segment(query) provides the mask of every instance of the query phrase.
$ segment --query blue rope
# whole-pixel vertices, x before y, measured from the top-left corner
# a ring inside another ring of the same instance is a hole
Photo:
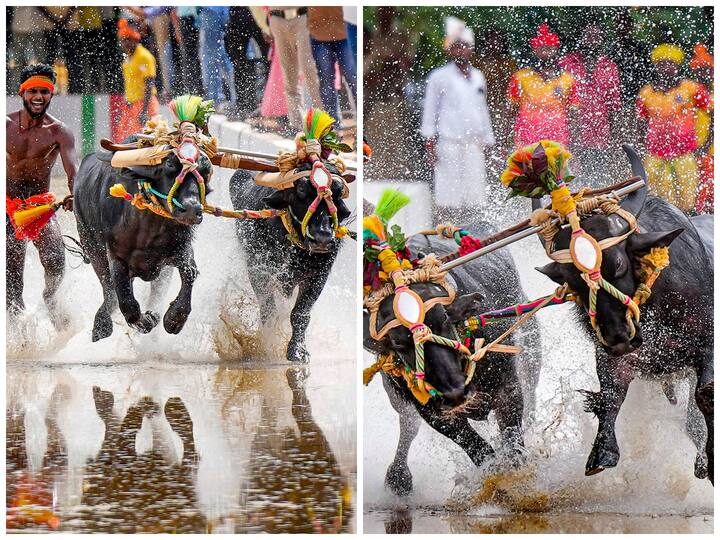
[[[146,183],[142,186],[153,194],[165,200],[167,200],[167,195],[163,194],[160,192],[156,190],[150,185]],[[174,205],[184,210],[184,206],[178,201],[173,197],[172,201]]]

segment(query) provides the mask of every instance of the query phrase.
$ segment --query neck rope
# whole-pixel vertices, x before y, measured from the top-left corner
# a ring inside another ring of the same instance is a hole
[[[601,343],[607,345],[597,322],[597,298],[600,288],[627,307],[625,318],[631,341],[636,335],[635,323],[640,321],[639,298],[642,293],[643,283],[638,287],[632,298],[618,289],[604,278],[601,273],[602,253],[605,249],[618,245],[638,230],[636,217],[621,207],[617,196],[611,195],[576,202],[577,210],[583,214],[589,214],[598,207],[606,216],[617,214],[628,223],[629,229],[626,233],[598,241],[580,226],[580,219],[574,209],[566,217],[572,228],[570,248],[552,252],[553,238],[560,229],[556,226],[548,226],[539,233],[544,237],[546,253],[553,260],[559,263],[572,264],[581,272],[581,276],[589,288],[588,307],[587,311],[591,325]]]

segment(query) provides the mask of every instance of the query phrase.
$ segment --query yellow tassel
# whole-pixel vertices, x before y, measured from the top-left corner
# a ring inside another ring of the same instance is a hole
[[[346,236],[348,233],[348,228],[344,226],[341,226],[337,228],[335,236],[338,238],[342,238]]]
[[[110,187],[109,194],[114,197],[129,199],[129,194],[123,184],[117,183]]]
[[[24,227],[46,213],[54,211],[56,209],[51,205],[47,204],[23,210],[17,211],[13,215],[16,225],[21,228]]]
[[[649,253],[643,257],[646,260],[655,268],[661,270],[665,268],[669,265],[669,247],[663,247],[657,248],[657,247],[651,249],[650,253]]]
[[[380,240],[385,240],[385,233],[384,226],[382,222],[378,216],[374,215],[370,215],[363,218],[363,229],[369,230],[372,233]]]
[[[553,209],[564,217],[576,211],[576,204],[567,185],[562,187],[551,191],[552,205]]]
[[[390,249],[385,249],[378,255],[378,259],[381,263],[383,271],[390,275],[395,271],[400,270],[401,266],[394,251]]]

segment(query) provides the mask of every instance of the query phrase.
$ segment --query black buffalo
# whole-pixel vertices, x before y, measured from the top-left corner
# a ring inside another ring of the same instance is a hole
[[[527,413],[532,409],[539,370],[540,344],[536,323],[532,317],[523,329],[506,340],[506,344],[519,343],[518,333],[522,333],[524,352],[520,355],[489,353],[478,364],[473,378],[466,387],[462,356],[455,350],[429,342],[425,343],[425,379],[443,395],[431,399],[424,405],[417,401],[408,388],[404,379],[382,374],[383,384],[393,407],[398,412],[400,427],[400,439],[395,457],[386,474],[385,483],[395,494],[404,495],[412,490],[412,477],[407,461],[410,446],[418,431],[420,417],[434,429],[459,445],[478,467],[496,452],[470,425],[469,420],[485,420],[493,409],[503,438],[503,450],[515,455],[523,445],[522,423],[524,405]],[[521,302],[524,296],[512,258],[507,252],[496,251],[452,270],[449,274],[456,287],[456,300],[448,306],[436,305],[426,312],[425,323],[435,334],[453,339],[455,325],[472,315]],[[396,353],[408,366],[415,366],[414,344],[409,330],[401,326],[391,330],[382,341],[373,340],[369,333],[369,317],[366,311],[364,318],[364,348],[376,354]],[[408,246],[413,253],[433,253],[439,256],[453,252],[458,248],[451,242],[423,236],[412,238]],[[474,335],[492,341],[508,328],[510,321],[480,328]],[[439,286],[428,282],[409,285],[423,300],[440,295]],[[393,318],[392,296],[381,302],[377,324],[379,328]]]
[[[335,237],[328,209],[325,203],[321,203],[309,222],[307,238],[300,231],[300,223],[317,194],[307,177],[296,181],[293,187],[281,191],[255,184],[253,174],[239,169],[232,177],[230,183],[230,193],[233,206],[237,209],[256,209],[268,208],[293,211],[292,225],[302,246],[292,243],[280,218],[238,221],[237,230],[241,247],[245,254],[250,282],[258,300],[262,324],[267,323],[275,312],[274,291],[278,290],[288,299],[298,286],[298,295],[290,317],[292,333],[287,349],[287,360],[297,362],[308,362],[309,354],[305,346],[305,335],[310,319],[311,309],[321,294],[343,240]],[[347,220],[351,213],[342,199],[343,186],[334,181],[331,189],[340,225]],[[337,174],[337,170],[331,165],[327,165],[330,172]],[[300,166],[299,170],[309,169],[309,166]]]
[[[615,433],[615,422],[631,381],[638,376],[662,379],[691,370],[697,375],[694,397],[704,417],[708,432],[706,444],[707,470],[701,465],[705,457],[699,454],[696,464],[696,476],[713,478],[713,414],[714,386],[713,363],[713,263],[701,236],[691,222],[680,210],[661,199],[647,194],[647,188],[631,193],[621,205],[636,216],[640,230],[621,243],[604,251],[601,270],[604,278],[631,298],[639,285],[633,269],[636,258],[647,254],[652,247],[669,246],[670,266],[664,270],[652,289],[652,294],[641,310],[641,322],[635,325],[635,335],[632,339],[625,319],[626,307],[600,289],[597,301],[597,319],[601,335],[606,343],[596,342],[596,360],[600,391],[587,393],[586,409],[599,418],[598,433],[586,465],[585,475],[591,475],[617,465],[620,455]],[[554,262],[538,269],[557,283],[568,283],[587,309],[589,288],[574,265]],[[582,227],[597,240],[619,235],[628,230],[628,224],[617,216],[594,215],[582,220]],[[640,160],[632,149],[625,146],[635,174],[645,179],[645,173]],[[554,250],[569,247],[570,231],[566,228],[555,237]],[[706,226],[702,226],[703,236],[713,238]],[[584,316],[588,330],[592,332],[588,316]]]
[[[134,296],[132,282],[137,277],[145,281],[157,280],[165,266],[178,267],[181,280],[181,288],[177,297],[170,305],[164,316],[163,323],[167,332],[177,334],[182,330],[191,310],[191,291],[197,272],[192,248],[193,226],[200,223],[203,217],[198,183],[189,175],[174,196],[183,206],[172,208],[173,219],[168,219],[145,210],[141,211],[122,199],[110,196],[108,191],[113,184],[121,183],[130,195],[138,193],[138,181],[150,181],[153,189],[167,195],[182,167],[177,157],[172,153],[157,166],[136,166],[128,168],[115,168],[110,165],[111,152],[101,151],[97,154],[90,154],[83,159],[74,184],[74,208],[81,245],[102,285],[104,301],[96,313],[91,340],[96,341],[113,334],[111,314],[119,302],[120,310],[129,325],[144,333],[150,332],[158,323],[160,317],[152,311],[143,312]],[[212,165],[205,155],[201,155],[198,170],[207,183],[212,175]],[[159,199],[164,209],[168,210],[166,201]]]

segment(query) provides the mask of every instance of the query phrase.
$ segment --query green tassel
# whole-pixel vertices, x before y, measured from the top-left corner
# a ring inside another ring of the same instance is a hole
[[[386,223],[401,209],[410,203],[411,199],[405,194],[397,190],[388,188],[384,190],[377,205],[376,205],[374,213],[382,219]]]

